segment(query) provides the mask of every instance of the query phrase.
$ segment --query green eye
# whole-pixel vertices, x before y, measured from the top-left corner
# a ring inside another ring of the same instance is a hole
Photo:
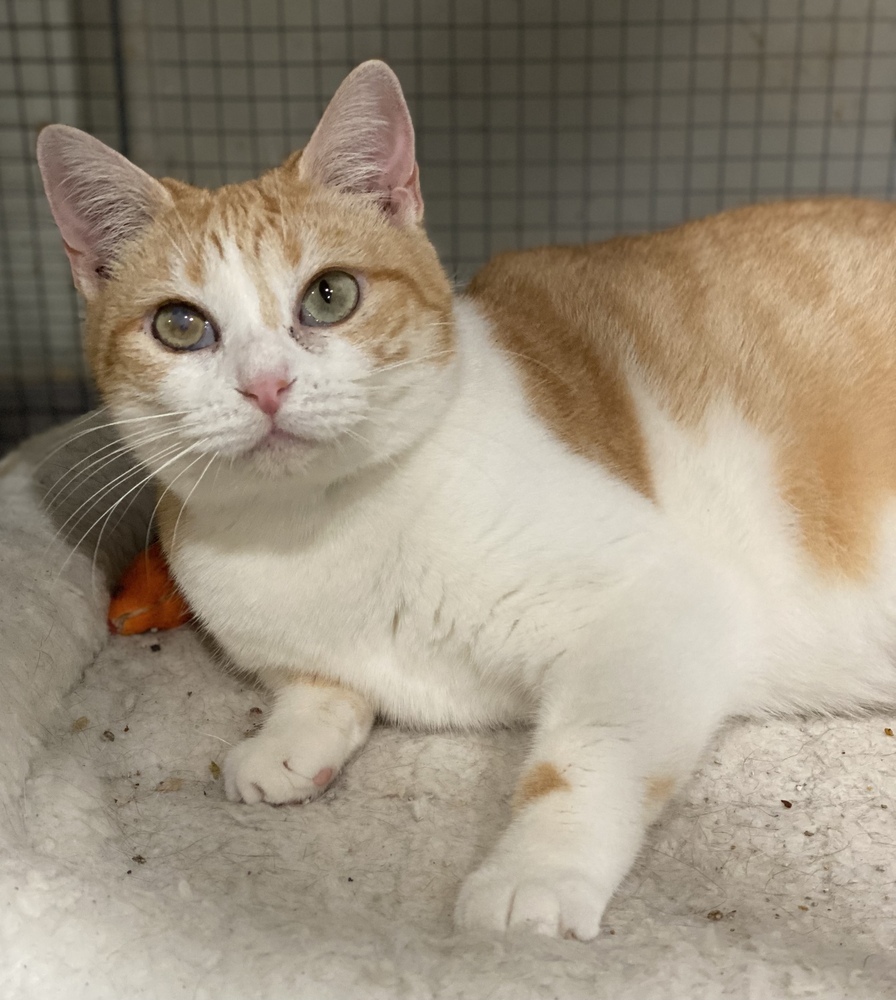
[[[186,303],[170,303],[158,309],[153,319],[152,326],[153,335],[165,345],[176,350],[199,350],[210,346],[216,342],[218,334],[213,325],[198,309]]]
[[[360,296],[358,284],[354,277],[345,272],[336,270],[327,272],[313,280],[303,296],[300,311],[300,322],[307,326],[324,326],[341,322],[354,312],[358,304]]]

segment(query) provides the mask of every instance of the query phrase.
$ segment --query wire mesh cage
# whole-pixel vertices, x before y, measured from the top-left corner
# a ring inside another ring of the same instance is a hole
[[[888,198],[894,185],[894,114],[896,110],[896,0],[340,0],[0,0],[0,413],[0,449],[89,406],[93,397],[81,357],[76,300],[62,247],[43,197],[33,155],[35,135],[45,122],[68,122],[94,134],[151,172],[210,186],[250,177],[304,143],[332,92],[350,68],[368,57],[385,58],[401,77],[415,120],[428,229],[450,273],[461,283],[489,256],[501,250],[543,243],[601,239],[617,233],[665,226],[735,204],[782,196],[842,192]]]

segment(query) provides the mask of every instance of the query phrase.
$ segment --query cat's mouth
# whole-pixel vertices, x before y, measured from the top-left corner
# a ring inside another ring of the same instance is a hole
[[[315,446],[317,442],[307,437],[291,432],[280,427],[272,426],[270,430],[248,449],[246,454],[257,454],[291,450],[307,450]]]

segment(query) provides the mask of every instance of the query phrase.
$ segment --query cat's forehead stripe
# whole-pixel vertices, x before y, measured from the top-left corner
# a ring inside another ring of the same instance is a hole
[[[284,201],[260,190],[257,183],[228,187],[211,192],[190,189],[185,193],[177,190],[171,212],[164,224],[170,239],[177,241],[183,276],[200,291],[209,283],[212,274],[220,274],[221,267],[232,270],[237,281],[247,274],[257,295],[260,320],[269,328],[281,324],[283,311],[276,287],[282,271],[284,257],[301,257],[303,243],[293,224],[287,227],[285,217],[280,213],[285,207]]]

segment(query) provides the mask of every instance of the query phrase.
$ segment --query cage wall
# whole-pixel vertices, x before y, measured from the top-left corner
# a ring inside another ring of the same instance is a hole
[[[91,392],[81,358],[76,302],[64,254],[43,197],[32,154],[36,132],[47,122],[60,121],[85,128],[151,171],[210,186],[250,177],[304,143],[333,90],[352,67],[367,57],[385,58],[399,74],[415,119],[428,229],[450,273],[461,284],[491,253],[546,242],[580,241],[668,225],[735,204],[781,196],[842,192],[889,198],[893,191],[896,102],[896,0],[353,0],[0,0],[0,448],[90,406]]]

